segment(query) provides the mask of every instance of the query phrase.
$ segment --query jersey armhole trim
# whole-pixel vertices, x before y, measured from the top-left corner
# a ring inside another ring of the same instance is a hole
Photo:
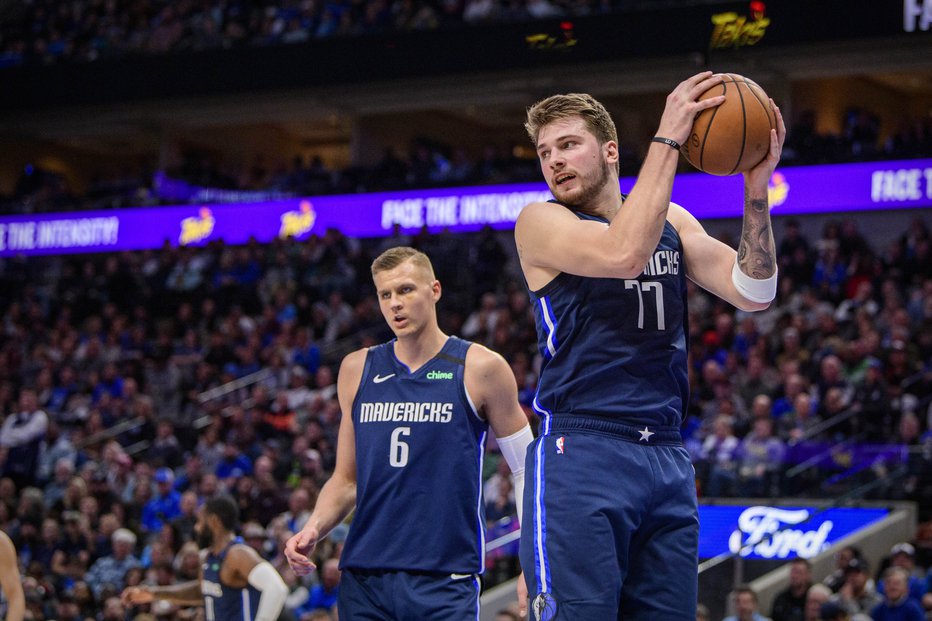
[[[366,358],[358,386],[357,386],[350,414],[351,419],[356,424],[355,413],[359,410],[358,406],[365,382],[370,373],[371,363],[375,348],[371,347],[366,351]]]
[[[462,388],[462,397],[467,408],[477,420],[483,424],[487,422],[480,415],[471,396],[467,387],[465,375],[466,371],[466,361],[468,354],[468,349],[472,346],[472,342],[461,339],[459,340],[466,345],[463,351],[463,364],[458,370],[462,375],[462,380],[460,384]]]

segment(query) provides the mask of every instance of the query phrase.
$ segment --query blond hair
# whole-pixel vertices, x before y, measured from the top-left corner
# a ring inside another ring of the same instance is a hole
[[[422,252],[410,247],[404,246],[397,246],[389,249],[380,254],[373,262],[371,266],[371,270],[373,277],[380,272],[391,270],[397,267],[406,261],[410,261],[427,271],[432,281],[436,279],[430,259]]]
[[[583,119],[587,128],[598,140],[600,145],[610,141],[617,142],[617,130],[611,117],[603,105],[588,94],[576,93],[568,93],[549,97],[536,103],[528,109],[525,127],[532,142],[536,147],[539,134],[542,127],[555,121],[577,116]]]

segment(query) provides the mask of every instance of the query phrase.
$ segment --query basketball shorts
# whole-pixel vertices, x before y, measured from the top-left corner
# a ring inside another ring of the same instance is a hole
[[[529,592],[529,618],[539,621],[620,620],[682,621],[695,618],[697,598],[698,511],[693,467],[676,428],[635,428],[607,419],[558,415],[544,421],[543,432],[528,450],[520,556]]]
[[[340,621],[478,621],[481,585],[478,576],[471,574],[441,574],[387,570],[365,570],[348,568],[343,570],[339,587],[338,606]]]

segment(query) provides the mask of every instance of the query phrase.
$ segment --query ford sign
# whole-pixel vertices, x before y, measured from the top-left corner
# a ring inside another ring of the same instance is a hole
[[[700,509],[700,531],[699,558],[709,558],[728,553],[737,554],[745,558],[783,560],[797,557],[810,558],[828,548],[836,541],[884,518],[888,513],[888,509],[846,508],[821,509],[814,507],[773,507],[764,505],[746,506],[714,506],[702,505]]]

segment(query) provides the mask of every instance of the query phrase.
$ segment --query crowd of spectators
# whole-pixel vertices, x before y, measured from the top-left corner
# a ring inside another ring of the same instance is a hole
[[[423,234],[374,240],[350,239],[335,231],[310,239],[231,247],[223,244],[77,257],[4,259],[0,264],[0,522],[19,550],[31,619],[122,618],[142,612],[123,610],[115,596],[122,587],[144,581],[165,584],[190,577],[197,561],[192,522],[199,503],[224,490],[240,504],[245,539],[279,569],[292,589],[288,607],[300,618],[326,619],[338,578],[337,559],[346,533],[343,526],[318,550],[320,571],[304,583],[289,570],[281,554],[284,540],[304,523],[333,465],[340,410],[335,394],[335,366],[348,350],[390,337],[371,290],[370,261],[382,249],[399,244],[416,245],[432,257],[444,290],[440,311],[442,329],[490,346],[510,362],[530,422],[539,360],[532,308],[504,236],[487,229],[474,235]],[[770,310],[754,314],[738,312],[692,285],[688,293],[692,398],[683,431],[702,495],[821,496],[867,483],[876,497],[918,500],[925,519],[932,515],[932,434],[929,421],[932,391],[932,263],[928,223],[918,216],[888,248],[875,248],[853,219],[830,223],[819,235],[790,220],[780,236],[780,292]],[[493,444],[488,458],[485,487],[491,538],[513,528],[514,494]],[[155,605],[142,613],[165,619],[184,619],[189,611]],[[515,560],[491,553],[490,575]],[[794,477],[786,473],[804,458],[815,465]]]
[[[932,615],[932,523],[924,523],[919,528],[913,543],[903,541],[896,544],[879,561],[875,569],[857,546],[846,546],[834,554],[835,566],[827,575],[815,575],[811,564],[805,559],[797,558],[789,562],[789,585],[775,596],[770,611],[762,611],[757,594],[749,585],[741,585],[731,593],[729,605],[733,613],[724,621],[924,621]],[[700,605],[700,620],[711,621],[707,606]]]
[[[295,156],[290,160],[270,161],[260,155],[247,162],[236,162],[198,152],[186,153],[179,165],[162,172],[170,178],[211,190],[264,194],[270,197],[345,194],[440,187],[535,182],[540,182],[539,164],[532,150],[516,144],[488,143],[479,153],[471,154],[461,147],[418,137],[402,152],[388,146],[374,165],[352,165],[342,168],[327,166],[319,156]],[[814,114],[806,110],[789,130],[783,160],[785,166],[870,160],[932,157],[932,118],[905,120],[888,139],[880,140],[882,133],[876,116],[853,107],[845,116],[844,130],[839,134],[817,133]],[[161,195],[156,182],[156,167],[143,164],[131,165],[118,174],[94,175],[85,192],[74,192],[63,175],[26,163],[10,196],[0,196],[0,210],[9,213],[33,213],[178,204],[179,198]],[[621,148],[620,171],[622,176],[636,176],[640,162],[633,149]],[[694,171],[683,162],[683,172]],[[870,129],[859,129],[859,123],[866,123]]]
[[[483,147],[480,154],[471,157],[464,149],[418,138],[401,154],[391,147],[385,149],[378,161],[372,165],[351,165],[344,168],[326,166],[320,157],[294,157],[289,161],[270,162],[259,154],[244,164],[198,154],[187,154],[182,163],[163,172],[168,178],[215,191],[266,196],[270,198],[288,196],[312,196],[441,187],[530,182],[540,181],[537,159],[530,159],[512,145],[490,143]],[[161,194],[156,183],[156,168],[142,164],[127,167],[117,174],[93,176],[85,192],[74,192],[63,175],[28,163],[20,172],[12,193],[8,196],[0,195],[0,211],[8,213],[36,213],[179,204],[179,199]],[[624,164],[627,175],[637,173],[630,153]]]
[[[902,118],[896,127],[883,127],[879,116],[871,110],[855,105],[846,109],[841,122],[841,129],[839,133],[819,132],[817,128],[817,113],[811,109],[803,110],[788,129],[787,138],[781,161],[786,165],[798,165],[828,163],[843,161],[867,161],[896,158],[904,159],[928,157],[932,156],[932,117]]]
[[[176,169],[168,171],[171,177],[182,179],[196,186],[248,191],[268,191],[301,196],[307,195],[338,194],[451,186],[476,185],[540,181],[539,163],[529,145],[488,143],[475,157],[462,148],[427,139],[414,139],[404,153],[388,146],[373,166],[352,165],[342,169],[327,167],[319,157],[304,158],[295,157],[289,162],[270,163],[259,155],[246,165],[237,166],[209,157],[189,157]],[[626,162],[627,172],[636,173],[635,164]]]
[[[602,14],[634,5],[630,0],[538,0],[305,0],[73,0],[66,2],[32,0],[28,2],[6,4],[0,16],[0,67],[76,62],[89,62],[132,55],[223,49],[241,46],[265,46],[298,44],[317,39],[449,28],[484,22],[523,21],[540,18]],[[651,0],[639,0],[639,4],[651,4]]]

